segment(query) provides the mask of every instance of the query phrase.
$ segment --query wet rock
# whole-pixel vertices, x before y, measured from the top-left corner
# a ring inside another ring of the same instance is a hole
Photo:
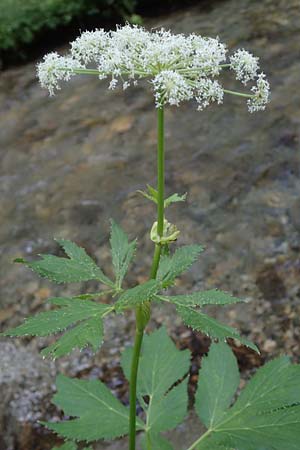
[[[270,265],[271,266],[267,266],[260,271],[256,279],[256,282],[265,299],[272,301],[280,300],[286,296],[286,289],[283,281],[278,274],[274,266]]]
[[[33,448],[40,449],[42,444],[45,439],[45,434],[38,425],[37,421],[53,415],[54,409],[50,407],[50,399],[54,390],[54,381],[55,369],[53,364],[43,361],[39,355],[25,348],[19,348],[10,342],[0,342],[0,359],[1,363],[0,380],[1,403],[0,410],[0,429],[6,431],[0,435],[0,448],[4,450],[29,450]],[[50,440],[46,437],[46,441]]]
[[[300,233],[300,199],[296,199],[291,206],[290,213],[292,223],[296,230]]]

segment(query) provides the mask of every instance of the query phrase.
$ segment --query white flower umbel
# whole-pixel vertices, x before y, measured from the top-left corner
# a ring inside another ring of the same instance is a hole
[[[249,80],[254,80],[256,76],[259,69],[258,58],[253,56],[252,54],[248,52],[243,49],[238,49],[230,58],[230,68],[236,72],[236,78],[246,85]]]
[[[196,100],[198,103],[198,110],[200,111],[207,107],[210,103],[215,101],[220,105],[223,101],[224,92],[221,86],[217,81],[204,78],[198,82],[197,86],[198,92],[196,95]]]
[[[61,80],[67,81],[70,80],[71,76],[75,75],[77,70],[84,67],[80,62],[76,60],[71,57],[61,57],[57,52],[52,52],[45,56],[43,62],[39,64],[37,70],[39,79],[42,87],[47,88],[49,91],[50,95],[54,95],[55,90],[61,89],[58,83]]]
[[[75,41],[71,43],[71,53],[72,57],[76,60],[81,61],[86,64],[99,58],[106,47],[108,43],[108,37],[106,32],[102,29],[91,32],[87,31],[81,34]]]
[[[193,90],[183,75],[174,71],[170,70],[164,70],[156,75],[152,82],[154,87],[155,97],[157,107],[163,106],[163,104],[167,101],[170,105],[174,105],[178,106],[181,101],[191,99],[193,96]]]
[[[244,50],[238,50],[226,61],[227,47],[217,39],[203,37],[193,34],[187,36],[182,34],[174,34],[164,29],[150,31],[138,26],[126,25],[115,30],[107,32],[101,29],[93,32],[84,32],[71,45],[71,52],[69,56],[61,57],[56,53],[49,53],[38,66],[38,75],[42,86],[47,88],[52,96],[59,87],[59,81],[68,81],[73,74],[84,74],[95,75],[102,79],[110,77],[109,89],[115,89],[120,81],[124,90],[132,85],[136,85],[141,78],[147,78],[151,83],[154,94],[156,106],[161,107],[166,104],[178,105],[183,101],[193,99],[197,101],[199,111],[213,102],[222,103],[224,94],[233,94],[248,98],[248,108],[250,112],[263,110],[269,99],[269,84],[262,74],[258,76],[256,85],[247,93],[226,90],[215,78],[220,75],[223,70],[229,68],[233,70],[237,79],[244,84],[257,77],[258,59]]]
[[[270,93],[270,87],[269,83],[266,79],[264,73],[260,73],[258,76],[257,80],[257,84],[251,88],[251,90],[254,94],[252,98],[247,101],[249,113],[250,112],[252,113],[257,111],[264,110],[266,105],[269,101]]]

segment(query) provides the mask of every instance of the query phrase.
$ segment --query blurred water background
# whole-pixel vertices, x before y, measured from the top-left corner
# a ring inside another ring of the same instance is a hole
[[[99,261],[106,272],[112,273],[107,243],[110,217],[120,222],[131,238],[138,237],[139,245],[136,262],[127,280],[128,286],[146,279],[151,260],[152,246],[148,236],[155,214],[154,207],[135,192],[147,183],[155,184],[156,117],[151,93],[145,83],[126,91],[107,91],[107,83],[94,78],[78,77],[69,82],[56,97],[50,98],[37,82],[35,70],[36,59],[49,49],[65,52],[68,38],[86,25],[111,26],[122,18],[145,13],[143,20],[145,27],[165,27],[177,32],[219,36],[230,48],[243,47],[261,57],[261,65],[271,82],[272,100],[266,112],[249,115],[244,101],[226,96],[223,106],[212,106],[204,112],[197,112],[193,103],[166,110],[166,192],[188,193],[187,202],[170,207],[168,218],[182,230],[179,244],[200,243],[207,247],[200,260],[178,285],[177,293],[203,288],[219,287],[247,299],[250,303],[209,312],[237,328],[261,347],[261,359],[242,347],[234,346],[244,377],[265,360],[285,352],[299,362],[300,272],[300,162],[299,145],[300,123],[300,17],[299,0],[222,0],[200,1],[171,3],[161,9],[158,4],[146,5],[136,11],[128,2],[125,12],[120,5],[101,18],[97,11],[88,18],[85,7],[64,23],[53,25],[45,35],[45,23],[31,43],[16,41],[13,46],[1,50],[3,70],[0,74],[0,288],[0,319],[2,329],[19,324],[24,317],[45,309],[45,301],[49,296],[75,294],[98,288],[92,283],[68,286],[55,286],[36,277],[30,270],[11,263],[16,256],[30,258],[39,253],[58,253],[53,237],[68,238],[83,246]],[[37,425],[37,420],[57,418],[60,414],[50,403],[56,373],[61,372],[74,376],[99,378],[105,381],[123,401],[127,403],[127,387],[118,365],[120,349],[132,341],[134,317],[130,314],[106,323],[106,342],[99,354],[93,355],[87,350],[53,362],[42,360],[38,352],[50,339],[0,340],[0,389],[2,400],[0,407],[0,450],[49,450],[55,439]],[[193,352],[192,380],[196,378],[201,354],[207,350],[208,340],[185,329],[171,308],[162,310],[155,306],[150,329],[164,323],[180,348],[189,347]],[[199,422],[191,419],[171,435],[177,450],[199,433]],[[96,449],[126,449],[124,441],[114,444],[99,444]],[[234,81],[225,75],[224,83],[230,89],[235,87]]]

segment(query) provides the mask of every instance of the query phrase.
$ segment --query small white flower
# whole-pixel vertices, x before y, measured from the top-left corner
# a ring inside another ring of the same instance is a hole
[[[108,89],[112,90],[115,89],[118,83],[118,80],[116,78],[112,78],[112,80],[110,81]]]
[[[181,101],[191,99],[193,96],[193,91],[191,87],[183,76],[174,71],[169,70],[165,70],[156,75],[152,82],[154,87],[155,97],[157,107],[161,107],[163,104],[167,103],[178,106]]]
[[[109,37],[106,32],[102,29],[98,29],[92,32],[88,31],[82,33],[75,41],[71,43],[71,54],[76,60],[81,61],[86,64],[92,61],[96,61],[101,55],[101,54],[106,47],[107,46]]]
[[[252,54],[243,49],[239,49],[230,57],[231,69],[236,72],[236,78],[246,85],[248,81],[255,79],[257,72],[259,69],[258,58],[253,56]]]
[[[270,87],[269,83],[265,78],[265,74],[261,72],[258,76],[257,80],[257,84],[251,88],[251,90],[254,94],[253,98],[249,99],[247,102],[249,112],[253,113],[257,111],[264,110],[267,104],[270,100]]]
[[[79,62],[71,57],[63,57],[56,53],[57,52],[52,52],[44,57],[43,61],[37,65],[37,70],[39,79],[42,87],[44,87],[48,89],[51,96],[54,95],[55,89],[60,89],[59,83],[57,83],[61,80],[67,81],[75,74],[73,69],[79,69],[85,67]]]
[[[129,88],[130,86],[130,82],[129,81],[125,81],[123,84],[123,90],[125,90]]]
[[[207,107],[210,103],[215,101],[220,105],[223,101],[224,92],[221,86],[217,81],[203,78],[198,82],[197,87],[196,100],[198,104],[198,110],[200,111]]]

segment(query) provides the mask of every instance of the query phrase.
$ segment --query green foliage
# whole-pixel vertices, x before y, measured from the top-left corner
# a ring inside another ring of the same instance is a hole
[[[21,46],[29,43],[35,39],[41,31],[58,28],[56,27],[67,24],[77,17],[87,17],[91,15],[99,15],[106,18],[108,15],[121,16],[129,19],[134,10],[136,0],[46,0],[42,1],[36,0],[0,0],[1,13],[0,18],[0,50],[16,49]]]
[[[59,332],[66,329],[67,327],[74,326],[69,330],[67,330],[65,334],[53,344],[43,350],[41,355],[46,356],[50,355],[55,358],[62,356],[70,352],[75,348],[81,349],[90,344],[95,352],[101,346],[103,339],[103,330],[102,317],[113,309],[111,306],[97,303],[87,300],[83,300],[76,298],[53,298],[48,301],[54,305],[59,306],[58,309],[43,312],[33,317],[28,318],[23,324],[13,329],[7,331],[2,335],[9,336],[24,336],[28,335],[37,336],[45,336]]]
[[[238,298],[237,298],[226,292],[215,289],[210,290],[195,292],[191,294],[172,296],[166,296],[161,299],[169,301],[179,306],[195,306],[216,305],[226,305],[236,303],[244,301]]]
[[[154,299],[161,301],[167,301],[176,305],[177,311],[186,325],[196,330],[204,333],[214,339],[219,339],[222,341],[228,338],[238,339],[240,342],[258,352],[259,352],[257,348],[254,344],[240,336],[237,330],[229,326],[222,324],[216,320],[196,309],[196,307],[200,307],[211,304],[212,305],[222,305],[231,304],[243,301],[225,292],[217,290],[207,290],[185,295],[169,296],[156,295]]]
[[[183,420],[187,412],[187,378],[171,389],[172,385],[182,379],[189,372],[189,363],[190,355],[188,350],[183,351],[179,351],[168,336],[164,327],[163,327],[144,338],[139,366],[137,385],[137,393],[140,403],[144,410],[146,415],[146,424],[147,438],[155,441],[160,432],[172,429]],[[130,372],[130,366],[132,355],[132,348],[128,348],[123,352],[122,359],[122,365],[125,375],[129,380]],[[146,396],[150,399],[148,404],[142,399]],[[158,444],[152,448],[159,448]]]
[[[173,255],[168,256],[166,255],[162,256],[157,274],[157,279],[162,283],[162,287],[167,287],[173,284],[176,277],[177,277],[185,271],[195,262],[199,255],[204,249],[199,245],[186,245],[178,248]]]
[[[116,224],[112,219],[111,224],[111,236],[110,240],[112,257],[112,261],[116,278],[115,284],[117,289],[120,289],[124,278],[127,272],[129,265],[133,258],[136,248],[136,240],[129,243],[127,235],[125,233],[118,224]]]
[[[240,378],[236,359],[228,346],[224,343],[214,344],[210,346],[209,356],[202,359],[198,387],[195,397],[195,408],[200,419],[207,428],[213,427],[222,417],[224,413],[229,407],[232,401],[234,395],[239,385]]]
[[[114,288],[114,283],[108,278],[104,274],[100,268],[96,264],[87,254],[84,249],[78,246],[74,243],[70,241],[61,239],[57,241],[65,251],[69,258],[59,257],[51,255],[39,255],[42,260],[30,262],[19,258],[15,260],[15,262],[22,263],[36,272],[42,277],[47,278],[56,283],[68,283],[93,280],[97,280],[106,285]]]
[[[127,290],[121,295],[115,305],[116,311],[121,311],[128,308],[132,308],[137,306],[147,301],[152,300],[153,296],[159,291],[161,287],[160,283],[153,279]]]
[[[243,344],[247,346],[253,350],[259,353],[259,351],[255,344],[250,341],[246,339],[241,337],[236,329],[221,323],[209,316],[203,313],[192,308],[193,307],[178,306],[177,310],[182,319],[185,324],[195,330],[200,331],[214,339],[218,339],[222,341],[226,340],[226,338],[233,338],[239,340]]]
[[[139,190],[136,192],[138,192],[144,196],[144,197],[153,202],[156,204],[158,203],[158,191],[151,186],[147,184],[147,191],[143,191]],[[186,199],[187,194],[180,195],[177,193],[175,193],[170,196],[164,200],[164,208],[166,208],[172,204],[173,203],[185,201]]]
[[[64,438],[88,442],[100,439],[112,439],[124,435],[128,432],[129,410],[122,403],[118,401],[106,386],[98,380],[93,380],[89,381],[74,379],[59,375],[56,382],[57,386],[57,392],[53,398],[53,403],[64,411],[64,414],[70,416],[77,418],[58,423],[44,423],[45,426]],[[143,423],[137,417],[137,429],[143,428]]]
[[[208,428],[206,435],[196,448],[202,450],[210,448],[237,448],[241,450],[299,450],[300,434],[300,365],[292,365],[287,357],[281,357],[270,362],[260,368],[244,389],[233,406],[229,408],[231,400],[238,383],[238,369],[234,358],[229,349],[225,350],[224,344],[214,344],[204,362],[199,374],[199,380],[196,404],[196,411]],[[226,362],[220,362],[226,358]]]

